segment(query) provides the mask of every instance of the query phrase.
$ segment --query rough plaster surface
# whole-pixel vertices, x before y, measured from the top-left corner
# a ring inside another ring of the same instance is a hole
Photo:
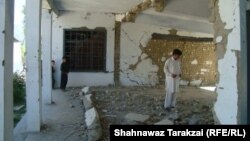
[[[120,80],[122,85],[150,85],[155,84],[158,82],[156,81],[157,75],[157,68],[158,67],[153,64],[151,59],[148,59],[142,51],[143,46],[146,46],[148,41],[151,37],[151,34],[155,32],[165,33],[165,34],[169,33],[169,31],[162,28],[157,27],[131,23],[124,23],[122,24],[121,33],[121,43],[120,64]],[[139,65],[142,61],[147,66]],[[150,74],[150,78],[149,79],[148,74]]]
[[[163,77],[159,75],[159,71],[162,72],[162,65],[165,60],[170,56],[167,55],[171,52],[167,52],[163,55],[158,56],[157,52],[163,53],[164,49],[163,48],[164,44],[157,43],[162,47],[158,47],[158,49],[153,49],[155,46],[148,47],[149,42],[152,37],[152,33],[170,34],[171,29],[157,26],[148,25],[133,23],[123,23],[121,30],[121,42],[120,65],[120,80],[122,85],[155,85],[159,83]],[[176,34],[178,35],[196,37],[207,37],[203,34],[193,33],[182,31],[177,31]],[[210,48],[206,50],[201,50],[201,52],[212,52],[214,48]],[[155,50],[156,55],[155,53],[156,59],[149,53]],[[191,66],[191,61],[199,58],[190,57],[189,63]],[[205,68],[203,69],[207,69],[207,66],[216,65],[213,63],[208,65],[204,64]],[[205,62],[214,62],[210,59],[206,59]],[[205,55],[208,57],[212,57],[213,60],[215,56]],[[209,43],[207,45],[211,47],[212,43]],[[203,68],[199,68],[199,74]],[[213,76],[212,79],[214,81],[214,75],[210,75]],[[199,44],[199,45],[207,46],[203,44]],[[200,59],[202,55],[198,55]],[[213,72],[213,70],[210,71]],[[197,76],[194,77],[197,78]]]
[[[162,12],[164,9],[166,5],[166,0],[144,0],[143,2],[139,4],[134,7],[129,11],[127,12],[125,17],[121,20],[124,22],[134,22],[137,16],[143,11],[151,7],[152,7],[158,12]]]
[[[163,71],[165,61],[164,59],[164,63],[161,59],[162,57],[169,58],[171,53],[173,49],[178,48],[183,52],[181,59],[182,79],[191,82],[195,80],[201,80],[203,85],[212,84],[216,84],[217,67],[215,50],[215,46],[213,42],[201,41],[197,42],[191,41],[181,41],[169,39],[153,39],[149,41],[148,45],[145,49],[145,51],[152,59],[154,63],[155,64],[159,67],[159,71],[157,73],[161,83],[165,81],[165,75]],[[212,63],[207,63],[207,62],[211,62]]]
[[[97,27],[103,27],[107,30],[106,57],[106,72],[97,72],[99,73],[91,72],[87,72],[83,73],[83,72],[76,73],[70,72],[69,75],[69,80],[67,86],[82,86],[86,85],[90,86],[105,85],[114,84],[114,73],[113,75],[114,67],[114,39],[115,16],[112,14],[93,13],[83,12],[61,12],[61,16],[57,18],[53,16],[52,50],[52,57],[56,62],[56,85],[59,86],[60,84],[60,65],[62,61],[63,51],[63,29],[79,28],[86,27],[90,29],[93,29]]]
[[[224,124],[237,124],[238,99],[237,73],[238,69],[237,63],[238,64],[237,60],[238,56],[235,55],[235,51],[240,51],[241,40],[240,37],[240,12],[239,1],[233,0],[213,0],[215,8],[214,10],[215,18],[214,24],[215,28],[215,39],[222,37],[221,42],[217,43],[217,51],[219,59],[218,66],[219,74],[220,72],[217,91],[218,95],[217,100],[215,104],[214,109],[216,115],[219,123]]]

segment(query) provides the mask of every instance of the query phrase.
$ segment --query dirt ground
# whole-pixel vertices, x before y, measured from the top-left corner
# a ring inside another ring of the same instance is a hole
[[[158,86],[156,87],[91,87],[90,89],[94,97],[94,104],[98,111],[100,118],[103,130],[103,140],[108,141],[109,139],[109,125],[116,124],[124,125],[125,124],[135,124],[152,125],[155,123],[167,118],[168,119],[173,122],[174,125],[203,125],[214,124],[214,121],[212,111],[213,106],[216,99],[216,94],[211,91],[201,89],[197,87],[181,87],[180,92],[177,98],[177,103],[176,108],[170,111],[166,111],[163,107],[165,96],[165,90],[164,86]],[[134,122],[128,121],[124,118],[126,114],[131,113],[131,112],[150,116],[149,120],[143,123]]]

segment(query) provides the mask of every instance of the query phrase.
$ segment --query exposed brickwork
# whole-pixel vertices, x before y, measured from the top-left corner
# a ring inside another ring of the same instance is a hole
[[[182,50],[183,54],[181,58],[182,66],[181,64],[182,70],[182,77],[183,79],[188,81],[197,80],[201,79],[203,82],[203,84],[215,84],[217,80],[216,81],[217,69],[217,60],[215,50],[215,44],[211,41],[205,41],[204,39],[199,41],[199,39],[188,39],[184,40],[174,39],[154,39],[150,40],[146,48],[144,48],[144,52],[148,55],[159,68],[158,75],[161,84],[165,81],[165,76],[163,70],[164,63],[166,59],[170,57],[171,53],[171,52],[174,48],[178,48]]]
[[[125,16],[122,20],[124,22],[135,22],[136,18],[142,11],[146,10],[151,7],[152,7],[158,12],[162,12],[164,9],[166,5],[166,0],[145,0],[139,4],[131,9],[131,10],[127,12]]]

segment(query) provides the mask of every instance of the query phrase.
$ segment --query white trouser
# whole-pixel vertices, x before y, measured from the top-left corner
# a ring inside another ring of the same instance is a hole
[[[180,79],[179,77],[175,78],[174,78],[167,76],[166,79],[166,85],[165,83],[166,89],[166,95],[164,104],[164,108],[173,107],[175,107],[176,103],[176,98],[179,91],[179,79]]]
[[[164,104],[164,108],[175,107],[176,103],[176,97],[177,93],[175,92],[170,93],[170,91],[169,93],[167,90]]]

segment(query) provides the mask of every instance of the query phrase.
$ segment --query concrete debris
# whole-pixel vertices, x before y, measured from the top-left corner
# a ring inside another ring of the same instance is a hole
[[[107,113],[109,111],[105,109],[103,110],[102,111],[102,112]]]
[[[118,116],[114,115],[104,115],[107,117],[114,117],[114,118]]]
[[[153,6],[157,12],[162,12],[164,9],[166,5],[166,0],[153,0]]]
[[[88,94],[89,90],[89,87],[84,87],[82,90],[83,94]]]
[[[195,125],[200,121],[200,117],[196,116],[198,115],[194,115],[189,119],[188,124],[191,125]]]
[[[171,112],[168,116],[167,115],[168,119],[173,120],[175,120],[179,118],[178,113],[176,112],[172,113]]]
[[[89,95],[86,95],[82,97],[84,106],[86,111],[87,110],[88,110],[93,107],[93,103],[91,98],[92,96],[92,94],[87,94]]]
[[[89,110],[85,112],[85,122],[87,126],[88,130],[88,141],[96,141],[100,139],[101,139],[102,135],[102,130],[100,121],[99,116],[95,108],[93,108],[89,109]]]
[[[124,22],[135,22],[136,17],[143,11],[151,7],[154,7],[157,12],[162,12],[164,9],[166,5],[166,1],[164,0],[144,0],[143,2],[138,5],[134,7],[128,12],[127,11],[126,16],[121,20]]]
[[[189,81],[181,80],[180,81],[180,85],[183,86],[188,86],[189,85]]]
[[[149,115],[145,115],[134,113],[128,113],[125,117],[126,120],[131,121],[139,122],[143,123],[147,121],[148,120],[150,116]]]
[[[201,86],[202,80],[194,80],[190,82],[190,85],[193,86]]]
[[[154,124],[155,125],[173,125],[174,124],[171,120],[167,119],[164,119]]]
[[[145,87],[141,86],[139,87],[120,87],[116,88],[98,87],[91,87],[92,92],[95,91],[95,95],[92,95],[94,106],[94,108],[98,109],[99,113],[95,113],[96,110],[91,112],[90,117],[92,114],[92,121],[87,119],[91,119],[86,117],[88,125],[91,125],[95,119],[95,114],[100,114],[100,118],[101,124],[104,129],[109,128],[109,125],[114,124],[141,125],[179,125],[188,124],[192,125],[201,124],[214,124],[214,122],[210,104],[215,100],[215,95],[211,95],[215,92],[205,91],[201,90],[194,87],[183,87],[177,99],[177,103],[176,107],[173,111],[169,112],[166,111],[163,106],[165,98],[165,86],[157,87]],[[109,130],[102,130],[103,138],[106,141],[109,137]],[[202,93],[209,93],[204,95],[199,94]],[[95,132],[90,136],[95,136]],[[179,112],[174,112],[175,109]],[[92,109],[91,107],[88,111]],[[106,93],[108,90],[108,94]]]

